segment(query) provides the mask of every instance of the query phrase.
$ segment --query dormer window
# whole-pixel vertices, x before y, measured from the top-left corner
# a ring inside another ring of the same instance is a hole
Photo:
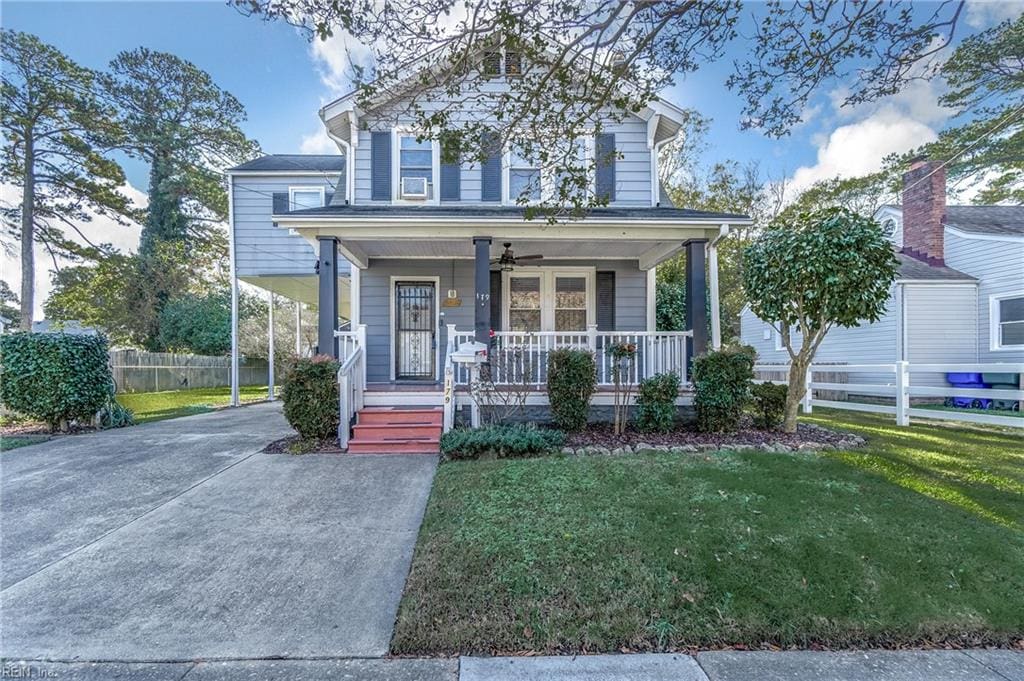
[[[289,187],[289,211],[293,211],[306,209],[323,207],[325,202],[325,191],[323,186],[309,186],[307,187]]]

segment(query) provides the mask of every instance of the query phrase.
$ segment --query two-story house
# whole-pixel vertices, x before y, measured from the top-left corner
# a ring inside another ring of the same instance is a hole
[[[492,354],[514,350],[530,368],[514,378],[536,383],[535,403],[545,404],[546,352],[561,346],[589,347],[597,355],[599,384],[612,384],[610,345],[622,342],[637,344],[637,360],[630,381],[668,370],[685,376],[687,359],[706,347],[708,321],[703,302],[688,307],[690,332],[660,334],[655,327],[655,267],[685,249],[688,264],[687,287],[692,301],[703,301],[710,290],[712,316],[718,316],[714,243],[734,225],[749,224],[747,216],[704,212],[673,206],[658,182],[658,151],[681,131],[685,112],[663,100],[603,123],[600,134],[579,142],[593,160],[593,188],[609,197],[608,205],[577,219],[527,219],[519,198],[523,192],[543,192],[545,169],[508,149],[497,149],[485,159],[443,164],[437,140],[419,140],[412,120],[399,113],[409,108],[396,94],[362,107],[354,93],[323,106],[320,115],[339,156],[267,156],[230,170],[232,264],[239,279],[294,299],[319,304],[319,351],[347,360],[358,352],[359,404],[432,407],[465,400],[468,370],[454,366],[446,390],[445,368],[458,346],[473,339],[488,346]],[[710,255],[710,281],[705,283],[705,265]]]

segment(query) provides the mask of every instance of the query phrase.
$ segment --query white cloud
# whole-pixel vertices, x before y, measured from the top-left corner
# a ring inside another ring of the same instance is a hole
[[[354,72],[353,65],[368,68],[372,65],[372,50],[346,34],[339,32],[324,40],[315,37],[310,44],[310,52],[319,72],[322,83],[326,86],[332,96],[337,96],[345,93],[352,89]]]
[[[1024,1],[1016,0],[970,0],[967,4],[966,21],[969,26],[976,29],[983,29],[1008,19],[1012,20],[1024,14]]]
[[[113,218],[95,214],[91,221],[76,223],[80,230],[95,244],[108,243],[123,252],[134,252],[138,248],[141,226],[136,224],[120,225]],[[42,306],[52,289],[51,277],[55,269],[53,259],[43,245],[37,244],[34,249],[35,259],[35,286],[34,319],[43,319]],[[0,256],[0,277],[10,285],[11,289],[20,294],[21,282],[20,243],[16,234],[9,240],[6,234],[3,252]],[[148,195],[127,183],[121,189],[137,207],[145,207],[148,203]],[[4,185],[0,188],[5,204],[17,203],[17,195],[20,189],[11,185]],[[87,242],[72,229],[66,228],[65,233],[68,238],[84,246]],[[57,262],[61,267],[74,263],[59,258]]]
[[[868,174],[881,169],[884,158],[891,153],[903,153],[936,139],[936,132],[929,126],[908,116],[884,110],[863,120],[836,128],[818,148],[817,161],[814,165],[798,168],[788,182],[787,192],[792,196],[817,181],[837,177],[847,178]]]
[[[340,153],[337,144],[329,137],[325,128],[321,127],[318,131],[307,135],[303,135],[300,145],[300,152],[304,154],[336,154]]]

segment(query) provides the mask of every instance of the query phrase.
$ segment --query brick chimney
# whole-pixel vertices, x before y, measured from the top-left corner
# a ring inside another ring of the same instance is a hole
[[[912,160],[910,170],[903,175],[902,209],[903,215],[903,253],[932,265],[944,265],[944,242],[943,225],[946,215],[946,170],[939,162],[919,158]]]

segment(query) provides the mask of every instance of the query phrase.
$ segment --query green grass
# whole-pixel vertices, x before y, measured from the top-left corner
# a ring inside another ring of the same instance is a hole
[[[392,641],[393,653],[585,652],[671,649],[730,645],[883,646],[944,641],[959,644],[1006,644],[1024,638],[1024,455],[1020,433],[988,427],[923,425],[901,430],[883,416],[822,412],[807,420],[848,429],[868,437],[869,446],[853,452],[770,454],[752,452],[681,456],[658,453],[608,457],[449,462],[438,470]]]
[[[117,401],[134,412],[136,422],[156,421],[207,412],[228,405],[230,400],[230,387],[219,387],[144,393],[121,393],[117,395]],[[267,394],[267,386],[241,386],[240,391],[241,402],[253,402],[265,399]]]
[[[49,439],[49,435],[42,435],[30,434],[28,435],[22,435],[4,436],[0,437],[0,452],[7,451],[25,446],[44,442]]]

